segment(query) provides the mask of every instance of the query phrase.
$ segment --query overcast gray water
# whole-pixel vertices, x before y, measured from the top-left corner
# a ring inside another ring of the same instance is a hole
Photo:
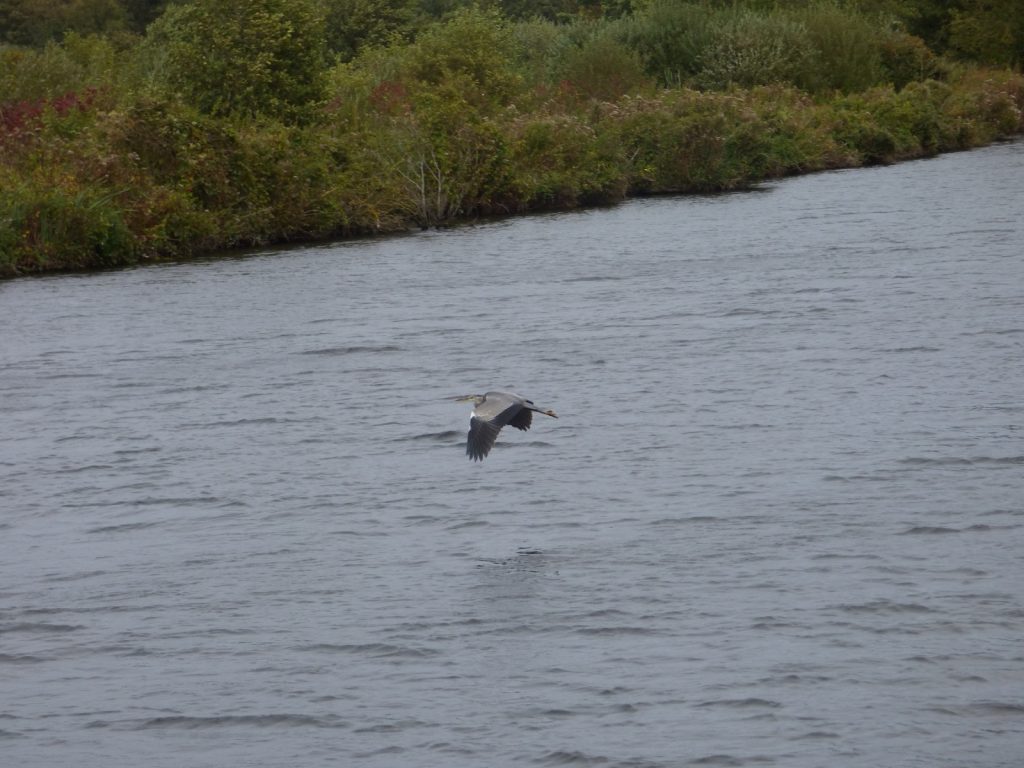
[[[1024,142],[901,165],[786,179],[752,193],[640,200],[604,210],[516,219],[445,231],[107,273],[16,280],[0,284],[0,759],[8,767],[145,768],[354,765],[384,768],[544,766],[1019,767],[1024,749]],[[504,430],[487,461],[472,464],[463,450],[470,406],[445,398],[510,386],[561,416],[535,417],[532,431]]]

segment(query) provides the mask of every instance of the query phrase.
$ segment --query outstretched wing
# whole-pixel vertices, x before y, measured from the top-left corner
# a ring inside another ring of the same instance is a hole
[[[518,412],[508,420],[508,425],[524,431],[530,428],[532,421],[532,411],[527,408],[521,408]]]
[[[490,451],[494,444],[502,425],[480,419],[475,416],[471,418],[466,450],[468,456],[475,461],[481,461]]]
[[[506,424],[512,424],[520,429],[528,428],[530,421],[530,412],[519,403],[504,397],[488,393],[484,400],[476,407],[471,418],[467,442],[467,455],[475,461],[480,461],[490,452],[501,429]],[[521,415],[524,411],[527,415],[524,419]]]

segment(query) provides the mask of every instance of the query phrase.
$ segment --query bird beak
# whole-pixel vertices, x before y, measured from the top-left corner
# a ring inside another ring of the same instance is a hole
[[[552,410],[548,410],[544,412],[546,413],[545,414],[551,417],[558,418],[557,414]]]

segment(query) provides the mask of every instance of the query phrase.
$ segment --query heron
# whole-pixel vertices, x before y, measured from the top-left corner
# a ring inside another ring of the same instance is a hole
[[[458,401],[472,401],[475,405],[471,418],[466,449],[467,454],[473,461],[482,461],[490,452],[501,429],[506,424],[524,431],[530,428],[532,421],[532,413],[537,412],[554,418],[558,418],[554,410],[537,407],[532,401],[512,392],[492,391],[482,395],[467,395],[455,398]]]

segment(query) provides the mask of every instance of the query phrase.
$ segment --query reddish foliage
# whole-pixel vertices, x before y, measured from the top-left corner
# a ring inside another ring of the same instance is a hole
[[[62,117],[73,111],[86,112],[93,106],[96,94],[96,88],[88,88],[81,92],[70,91],[58,97],[16,101],[0,104],[0,140],[18,135],[37,126],[46,111],[52,111],[58,116]]]

